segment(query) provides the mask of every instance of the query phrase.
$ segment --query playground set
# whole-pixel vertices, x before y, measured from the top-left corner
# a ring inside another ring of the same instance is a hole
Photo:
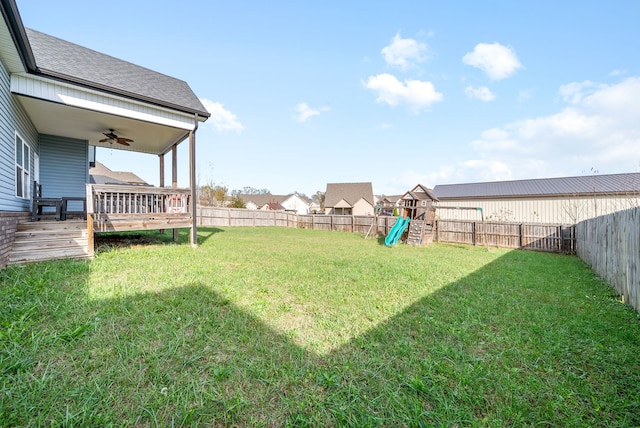
[[[435,222],[435,209],[434,202],[439,201],[431,190],[419,184],[411,190],[405,193],[400,200],[399,215],[396,222],[391,229],[385,239],[385,245],[390,247],[395,245],[401,241],[409,245],[427,245],[433,242],[433,233]]]

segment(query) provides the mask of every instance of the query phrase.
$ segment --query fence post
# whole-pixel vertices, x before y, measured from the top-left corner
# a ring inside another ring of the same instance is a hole
[[[476,224],[475,220],[472,224],[472,245],[475,246],[476,246]]]
[[[518,228],[519,232],[519,248],[523,248],[523,233],[524,229],[523,224],[519,224]]]

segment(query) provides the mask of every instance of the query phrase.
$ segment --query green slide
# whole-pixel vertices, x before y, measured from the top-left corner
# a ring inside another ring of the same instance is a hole
[[[389,233],[385,239],[385,246],[392,246],[396,244],[402,235],[408,225],[410,220],[409,217],[403,218],[404,217],[399,217],[395,224],[392,227]]]

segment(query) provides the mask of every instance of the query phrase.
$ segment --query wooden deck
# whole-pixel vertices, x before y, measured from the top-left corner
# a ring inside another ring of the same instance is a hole
[[[82,211],[70,213],[83,218],[86,214],[86,219],[72,220],[58,213],[68,211],[58,209],[54,218],[59,221],[33,221],[18,224],[8,263],[15,264],[66,258],[92,258],[94,253],[94,233],[140,230],[167,229],[174,229],[174,238],[177,239],[177,229],[182,228],[193,227],[193,218],[189,203],[191,197],[189,189],[160,188],[140,186],[106,185],[87,184],[86,197],[60,198],[61,203],[55,207],[66,207],[65,200],[80,200],[85,203],[86,213]]]
[[[9,258],[9,264],[18,264],[66,258],[83,259],[90,258],[93,253],[89,251],[88,240],[87,222],[83,220],[71,220],[67,221],[49,221],[27,222],[19,223]]]
[[[192,215],[189,211],[190,189],[183,189],[114,185],[94,185],[87,185],[87,214],[93,222],[93,232],[100,232],[183,228],[192,226]]]

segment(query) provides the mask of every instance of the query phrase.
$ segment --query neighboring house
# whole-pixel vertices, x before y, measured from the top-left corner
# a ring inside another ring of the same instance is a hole
[[[294,212],[300,215],[308,214],[311,210],[311,200],[301,196],[294,193],[286,196],[284,200],[280,202],[286,211]]]
[[[323,213],[321,205],[317,202],[313,200],[310,202],[309,209],[309,214],[318,214]]]
[[[580,221],[640,205],[640,173],[615,174],[490,182],[460,184],[438,185],[434,187],[433,192],[438,199],[437,207],[454,207],[445,209],[436,209],[436,214],[439,219],[470,220],[481,220],[481,215],[486,220],[533,223],[574,224]],[[463,208],[481,208],[482,210],[465,209]],[[464,209],[454,209],[459,206]]]
[[[283,199],[284,201],[284,196],[274,195],[268,193],[264,194],[239,194],[240,199],[244,202],[246,208],[249,209],[259,210],[262,209],[268,209],[269,203],[276,203],[280,204]]]
[[[262,208],[261,207],[262,210],[277,211],[284,211],[285,209],[285,207],[279,203],[277,202],[271,202],[267,204]]]
[[[371,182],[362,182],[360,183],[328,183],[326,188],[325,199],[325,213],[329,215],[355,215],[359,216],[368,215],[374,215],[375,199],[373,193]]]
[[[399,206],[400,201],[403,195],[397,195],[387,196],[383,195],[377,198],[377,202],[376,205],[380,207],[380,215],[390,216],[394,214],[394,212]]]
[[[131,172],[127,172],[113,171],[100,162],[95,162],[95,166],[89,168],[90,183],[95,184],[117,184],[122,185],[145,186],[152,186],[146,182],[135,174]]]
[[[283,195],[261,194],[239,194],[247,209],[275,210],[283,210],[300,214],[306,214],[309,212],[310,202],[295,194]]]
[[[42,198],[86,197],[89,184],[89,153],[93,146],[108,147],[145,153],[154,159],[160,158],[159,173],[163,181],[164,156],[187,138],[195,149],[195,135],[198,122],[204,122],[210,115],[186,82],[24,27],[15,0],[0,0],[0,108],[2,112],[0,119],[0,267],[6,265],[18,223],[27,220],[32,209],[34,181],[42,184]],[[195,240],[195,227],[191,227],[191,240]],[[189,175],[196,176],[193,168]]]

